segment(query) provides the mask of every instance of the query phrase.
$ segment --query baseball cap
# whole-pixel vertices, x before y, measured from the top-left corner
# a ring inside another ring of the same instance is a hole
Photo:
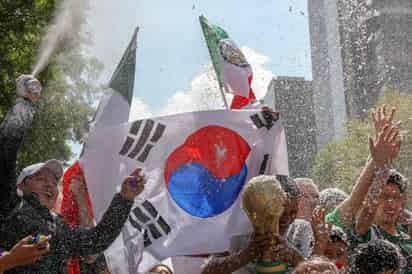
[[[21,184],[25,178],[34,174],[44,168],[48,169],[55,175],[57,179],[60,179],[63,175],[63,169],[61,164],[59,160],[52,159],[42,163],[38,163],[25,167],[21,172],[17,180],[17,185]]]

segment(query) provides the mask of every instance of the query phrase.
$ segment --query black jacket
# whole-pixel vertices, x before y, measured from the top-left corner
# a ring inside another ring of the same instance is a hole
[[[32,235],[39,233],[46,235],[51,235],[50,244],[50,252],[39,261],[32,265],[15,269],[5,273],[66,273],[68,259],[72,256],[83,256],[96,254],[100,253],[109,247],[119,234],[127,218],[133,202],[122,198],[120,194],[116,194],[113,199],[110,206],[96,227],[89,229],[72,228],[65,223],[61,217],[49,211],[48,209],[41,205],[35,194],[25,194],[20,204],[11,212],[2,226],[8,233],[2,233],[6,238],[1,237],[1,244],[8,249],[12,247],[18,240],[28,235]]]
[[[20,200],[16,192],[16,166],[17,154],[25,133],[31,126],[34,114],[34,109],[32,103],[28,100],[19,98],[11,110],[7,114],[0,126],[0,225],[1,223],[1,219],[5,217],[18,204]]]
[[[34,264],[14,269],[5,273],[66,273],[68,259],[72,256],[86,256],[100,253],[110,246],[110,245],[120,233],[134,201],[123,199],[119,193],[115,195],[110,206],[97,226],[89,229],[70,228],[61,217],[51,212],[45,207],[41,205],[36,195],[32,193],[26,194],[22,197],[17,196],[15,167],[17,152],[25,132],[31,125],[34,113],[32,104],[28,101],[23,99],[18,99],[17,103],[7,115],[0,128],[0,244],[2,248],[9,249],[24,237],[38,233],[51,236],[50,243],[50,252]]]

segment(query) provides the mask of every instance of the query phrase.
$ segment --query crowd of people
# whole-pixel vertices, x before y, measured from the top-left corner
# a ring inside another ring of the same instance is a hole
[[[231,249],[224,253],[207,255],[198,273],[206,274],[247,273],[344,273],[357,274],[412,273],[412,215],[406,208],[408,197],[408,180],[390,165],[398,157],[401,147],[400,123],[393,122],[395,108],[388,112],[384,105],[371,113],[375,131],[369,141],[369,156],[365,161],[365,165],[349,195],[335,187],[319,191],[315,182],[308,178],[280,179],[275,176],[264,177],[280,185],[285,199],[283,212],[278,223],[278,232],[238,236],[231,239]],[[102,253],[116,239],[128,217],[135,197],[143,191],[145,178],[139,169],[122,181],[120,192],[114,195],[112,202],[99,223],[94,223],[85,201],[86,183],[82,177],[73,177],[70,189],[79,207],[80,222],[76,227],[67,224],[61,216],[54,211],[59,189],[59,182],[63,175],[63,168],[59,161],[53,159],[25,167],[17,177],[16,170],[17,154],[25,133],[31,126],[34,115],[34,105],[40,99],[41,84],[30,75],[23,75],[16,80],[18,99],[0,125],[0,273],[67,273],[70,258],[77,258],[80,262],[81,273],[110,273]],[[165,265],[155,265],[149,273],[172,274],[172,269]],[[267,261],[261,261],[263,254],[271,259]]]

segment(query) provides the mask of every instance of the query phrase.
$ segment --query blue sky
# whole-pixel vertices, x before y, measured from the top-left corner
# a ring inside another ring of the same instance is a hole
[[[245,46],[270,59],[264,66],[275,75],[302,76],[311,80],[310,47],[306,0],[267,0],[253,1],[217,0],[179,0],[175,1],[153,0],[124,0],[120,6],[118,1],[106,0],[92,0],[89,22],[89,30],[93,36],[95,43],[89,51],[104,63],[105,69],[102,79],[106,81],[110,76],[128,43],[134,28],[137,24],[141,27],[138,48],[135,94],[152,113],[160,112],[171,98],[179,91],[190,89],[192,80],[204,71],[210,61],[198,21],[198,16],[203,14],[212,22],[224,28],[239,46]]]

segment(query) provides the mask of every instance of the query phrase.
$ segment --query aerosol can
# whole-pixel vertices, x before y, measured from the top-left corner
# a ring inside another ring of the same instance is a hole
[[[34,94],[38,94],[37,95],[41,93],[41,89],[42,89],[41,85],[39,81],[33,77],[33,78],[26,80],[25,83],[24,83],[27,90]]]

